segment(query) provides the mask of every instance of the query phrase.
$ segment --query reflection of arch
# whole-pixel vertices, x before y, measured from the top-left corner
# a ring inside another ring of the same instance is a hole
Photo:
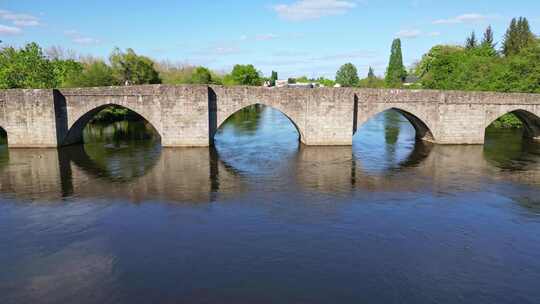
[[[406,110],[401,107],[388,107],[381,110],[378,110],[374,113],[368,113],[368,116],[363,117],[366,119],[358,121],[360,124],[359,127],[377,115],[386,111],[391,110],[395,111],[399,113],[409,121],[415,130],[417,139],[422,140],[433,142],[436,140],[432,132],[427,119],[423,119],[419,118],[419,115],[412,114],[411,112]]]
[[[120,105],[111,103],[99,106],[87,112],[79,118],[73,124],[69,129],[66,136],[61,141],[60,146],[64,146],[69,145],[81,143],[83,142],[83,131],[87,124],[101,111],[108,107],[112,106],[127,109],[133,112],[142,118],[150,124],[155,132],[159,137],[161,136],[155,127],[147,118],[133,110],[127,107]]]
[[[399,168],[403,168],[416,167],[421,163],[428,157],[431,152],[433,148],[433,144],[430,142],[419,141],[415,143],[413,150],[409,154],[406,159],[400,162],[398,166]]]
[[[224,117],[223,117],[219,123],[220,124],[216,124],[216,130],[222,127],[223,124],[231,117],[240,111],[251,106],[255,106],[258,105],[273,109],[278,111],[286,117],[291,123],[295,128],[298,134],[299,141],[303,142],[303,141],[305,137],[302,131],[296,122],[280,107],[268,105],[269,104],[259,103],[253,103],[245,105],[244,105],[237,107],[236,107],[231,111]],[[215,136],[215,132],[211,132],[211,134]]]
[[[488,119],[485,128],[487,128],[494,122],[499,118],[509,113],[513,114],[523,123],[524,131],[523,135],[528,138],[536,139],[540,139],[540,117],[533,113],[523,109],[518,108],[516,109],[510,109],[501,114],[502,113],[492,114]]]
[[[139,148],[144,149],[144,155],[146,155],[142,161],[137,161],[137,164],[142,166],[137,170],[133,170],[134,174],[127,176],[120,174],[115,174],[115,172],[111,172],[108,168],[91,157],[85,148],[85,145],[72,145],[59,148],[59,157],[64,166],[71,161],[80,169],[92,176],[105,179],[116,182],[130,182],[147,174],[156,164],[161,156],[161,149],[159,145],[152,144],[147,147],[138,146]],[[150,154],[156,157],[146,157]]]

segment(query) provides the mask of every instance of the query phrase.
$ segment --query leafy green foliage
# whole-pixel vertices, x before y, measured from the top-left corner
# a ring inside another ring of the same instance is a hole
[[[384,88],[385,86],[385,80],[376,76],[372,67],[369,67],[368,74],[366,78],[360,80],[358,86],[364,88]]]
[[[65,60],[54,59],[52,62],[54,70],[55,76],[60,87],[68,87],[71,79],[76,77],[82,73],[83,69],[83,64],[71,59]]]
[[[465,46],[466,49],[472,49],[476,48],[478,43],[477,42],[476,35],[474,31],[473,31],[470,36],[466,39]]]
[[[84,64],[83,69],[81,72],[70,76],[66,82],[65,82],[64,86],[69,87],[95,87],[117,85],[121,83],[114,77],[113,72],[111,67],[101,60],[95,60]]]
[[[324,77],[318,77],[320,78],[314,79],[314,82],[318,83],[326,87],[332,87],[337,83],[334,80],[328,79]]]
[[[276,84],[277,79],[278,81],[278,73],[276,71],[272,71],[270,79],[270,82],[271,86],[275,86]]]
[[[196,84],[211,84],[212,82],[212,76],[210,70],[204,67],[197,67],[194,71],[192,77],[191,83]]]
[[[502,51],[505,56],[511,56],[519,54],[521,50],[527,47],[535,42],[535,35],[531,32],[528,20],[523,17],[521,17],[518,19],[513,18],[505,35],[503,45]]]
[[[407,76],[407,73],[403,64],[403,59],[401,47],[401,39],[395,39],[392,44],[390,57],[389,64],[387,69],[385,81],[387,86],[392,88],[395,87],[400,87]]]
[[[249,64],[250,65],[235,65],[231,73],[231,77],[234,83],[234,84],[243,85],[257,86],[262,84],[262,79],[260,74],[253,65]]]
[[[347,63],[343,65],[342,65],[336,74],[336,82],[343,86],[344,87],[353,87],[358,85],[359,81],[358,73],[356,67],[351,63]]]
[[[299,77],[295,79],[295,83],[309,83],[314,81],[310,80],[307,76],[302,76],[300,77]]]
[[[43,55],[43,50],[35,43],[30,43],[20,49],[16,49],[12,47],[8,47],[0,50],[0,89],[19,88],[52,88],[58,86],[59,82],[57,78],[57,72],[55,72],[55,65]]]
[[[515,115],[512,113],[507,113],[496,120],[488,127],[493,128],[505,128],[509,129],[510,128],[519,128],[523,126],[523,124],[519,118]]]
[[[493,50],[493,55],[497,54],[496,53],[495,48],[496,44],[494,40],[494,34],[491,25],[487,27],[484,33],[483,38],[481,44],[482,47],[489,48]]]
[[[147,57],[138,55],[131,49],[127,49],[125,53],[120,50],[121,49],[116,48],[111,55],[109,59],[113,70],[113,74],[117,80],[121,83],[133,85],[148,84],[158,84],[162,82],[152,60]]]

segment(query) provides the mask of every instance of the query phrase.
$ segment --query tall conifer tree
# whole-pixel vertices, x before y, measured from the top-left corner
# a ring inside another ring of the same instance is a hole
[[[376,77],[375,76],[373,68],[370,65],[368,72],[368,79],[372,79]]]
[[[385,80],[387,87],[397,87],[401,86],[407,75],[406,71],[403,64],[403,59],[401,47],[401,39],[395,39],[392,44],[391,53],[389,63],[386,74]]]
[[[477,43],[476,36],[475,32],[473,31],[469,37],[468,37],[466,41],[465,46],[468,49],[473,49],[477,47]]]
[[[494,36],[493,31],[491,25],[489,25],[484,33],[483,39],[482,42],[482,46],[493,48],[495,47]]]
[[[520,17],[517,21],[514,17],[512,20],[509,27],[506,32],[502,49],[504,56],[512,56],[518,54],[521,50],[529,45],[534,42],[535,38],[534,34],[531,32],[528,20],[524,17]]]

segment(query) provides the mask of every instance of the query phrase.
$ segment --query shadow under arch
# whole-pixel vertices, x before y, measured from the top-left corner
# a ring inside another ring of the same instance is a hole
[[[8,135],[7,130],[0,126],[0,147],[4,147],[8,146]]]
[[[9,161],[9,152],[8,137],[7,132],[4,128],[0,127],[0,169],[1,169],[8,165]]]
[[[491,121],[485,126],[486,131],[492,124],[500,118],[507,114],[512,114],[516,117],[522,122],[523,126],[523,137],[536,140],[540,140],[540,119],[537,115],[526,110],[521,109],[517,108],[519,109],[510,110]]]
[[[151,127],[153,131],[157,136],[159,141],[161,141],[161,136],[154,125],[144,116],[129,108],[124,106],[112,103],[108,103],[95,108],[87,112],[78,119],[69,129],[66,134],[64,138],[60,140],[60,146],[67,146],[77,144],[81,144],[84,142],[83,137],[83,132],[88,123],[100,112],[107,108],[112,107],[126,109],[133,113],[146,122]]]
[[[433,149],[434,145],[432,142],[426,141],[418,141],[414,146],[413,150],[409,154],[408,156],[397,164],[396,169],[415,167],[422,163],[429,155]]]
[[[415,130],[415,139],[420,140],[431,142],[435,142],[435,138],[428,124],[421,119],[417,116],[403,109],[396,107],[391,107],[378,112],[367,119],[364,123],[353,130],[353,137],[357,132],[357,131],[361,129],[362,125],[368,122],[373,118],[378,115],[385,112],[389,111],[393,111],[398,113],[408,120]],[[358,115],[353,115],[356,117]]]
[[[240,113],[241,113],[247,109],[253,109],[258,108],[259,110],[263,108],[268,108],[279,112],[287,118],[289,122],[293,125],[298,135],[298,140],[301,144],[303,142],[305,137],[302,131],[299,127],[297,123],[286,113],[282,110],[276,107],[269,105],[265,103],[253,103],[244,106],[238,109],[235,109],[227,118],[226,117],[220,125],[216,124],[216,130],[209,132],[213,136],[210,142],[215,143],[214,139],[219,130],[223,128],[226,123],[230,123],[233,118]]]

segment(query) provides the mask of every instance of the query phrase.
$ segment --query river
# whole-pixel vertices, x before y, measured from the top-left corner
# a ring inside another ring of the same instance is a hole
[[[299,144],[297,130],[283,114],[270,108],[252,107],[235,114],[217,131],[215,148],[161,148],[158,138],[144,122],[119,122],[106,126],[95,124],[84,130],[87,144],[59,149],[10,149],[0,145],[0,303],[412,303],[540,303],[540,144],[524,141],[517,130],[488,130],[486,146],[439,146],[415,141],[415,131],[407,120],[391,110],[377,116],[357,130],[352,147],[310,147]]]

